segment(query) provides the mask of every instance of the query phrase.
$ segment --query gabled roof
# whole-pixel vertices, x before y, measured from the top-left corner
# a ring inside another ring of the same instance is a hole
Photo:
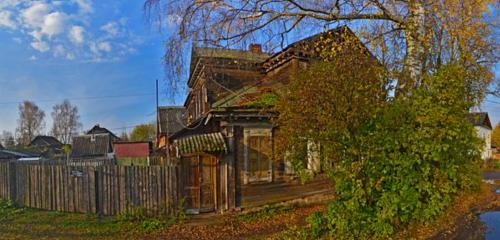
[[[86,134],[108,134],[110,135],[112,139],[110,140],[115,141],[119,141],[120,139],[119,137],[114,134],[114,133],[107,129],[102,127],[98,124],[93,127],[93,128],[86,132]]]
[[[270,55],[266,53],[255,53],[251,51],[234,49],[212,48],[203,48],[193,47],[191,55],[190,73],[187,85],[192,87],[198,74],[202,71],[204,65],[211,65],[214,67],[219,67],[223,64],[225,68],[235,68],[241,70],[247,70],[260,72],[261,68],[260,63],[266,60]]]
[[[0,150],[0,159],[14,159],[27,158],[38,157],[34,155],[33,154],[21,152],[6,150]]]
[[[71,154],[72,157],[88,157],[107,156],[108,153],[112,153],[113,151],[111,136],[112,135],[105,133],[101,134],[92,134],[73,137],[72,153]]]
[[[187,123],[187,118],[188,116],[187,111],[184,107],[178,106],[165,106],[163,107],[159,107],[158,111],[159,117],[158,115],[159,121],[159,133],[164,134],[168,136],[182,129]]]
[[[374,55],[370,52],[349,27],[345,26],[340,26],[340,27],[316,34],[311,36],[295,42],[287,46],[282,50],[274,54],[266,60],[263,64],[265,71],[268,72],[273,69],[282,65],[287,62],[291,59],[295,58],[308,59],[315,58],[319,58],[318,50],[317,49],[319,45],[323,46],[327,46],[331,44],[337,44],[343,42],[348,37],[352,37],[358,41],[360,46],[364,49],[367,54],[376,59]],[[327,43],[320,41],[323,39],[333,40]]]
[[[472,113],[469,113],[467,117],[469,122],[475,126],[478,126],[486,128],[492,130],[492,126],[490,121],[489,116],[487,112],[476,112]]]
[[[58,140],[54,137],[50,136],[43,136],[39,135],[41,136],[36,136],[31,142],[29,146],[49,147],[54,147],[59,148],[57,147],[62,147],[63,144]]]

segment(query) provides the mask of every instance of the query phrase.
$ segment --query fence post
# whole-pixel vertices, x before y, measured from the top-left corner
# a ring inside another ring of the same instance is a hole
[[[9,191],[10,189],[9,195],[9,199],[17,203],[17,186],[16,167],[16,163],[11,161],[10,163],[9,161]]]
[[[100,171],[101,167],[97,166],[94,171],[95,187],[95,199],[96,213],[100,218],[102,215],[102,209],[101,192],[100,185],[101,180],[100,178],[101,176]]]

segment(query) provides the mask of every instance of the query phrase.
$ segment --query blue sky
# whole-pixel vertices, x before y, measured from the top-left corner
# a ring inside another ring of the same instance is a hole
[[[17,124],[18,112],[18,102],[25,100],[33,100],[46,112],[46,132],[52,126],[50,114],[53,105],[67,99],[79,107],[83,129],[87,129],[98,123],[120,134],[120,128],[153,121],[155,117],[155,79],[160,79],[160,104],[174,104],[166,93],[167,89],[163,81],[162,55],[165,32],[161,33],[146,20],[143,10],[143,1],[108,1],[76,0],[52,1],[0,0],[0,130],[14,131]],[[182,99],[178,99],[174,103],[182,103]],[[110,98],[91,98],[104,96]]]
[[[68,99],[79,108],[84,131],[98,123],[120,134],[123,128],[154,121],[155,99],[155,79],[160,79],[160,105],[183,104],[182,96],[175,100],[168,97],[166,84],[161,80],[164,76],[161,58],[164,50],[163,46],[167,31],[161,33],[145,19],[142,0],[125,1],[69,0],[58,1],[0,0],[0,130],[14,131],[17,124],[18,112],[18,102],[25,100],[35,101],[46,113],[46,132],[52,125],[50,114],[53,105]],[[481,110],[489,112],[494,124],[500,121],[500,98],[489,98]]]

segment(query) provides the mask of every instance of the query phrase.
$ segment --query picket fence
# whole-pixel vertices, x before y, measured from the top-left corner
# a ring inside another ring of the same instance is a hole
[[[47,165],[10,162],[0,163],[0,199],[9,199],[21,206],[25,207],[66,212],[93,213],[106,216],[115,215],[128,211],[134,211],[141,209],[150,214],[173,214],[177,208],[179,200],[178,192],[178,168],[174,166],[125,166],[107,165],[94,167],[88,166]]]

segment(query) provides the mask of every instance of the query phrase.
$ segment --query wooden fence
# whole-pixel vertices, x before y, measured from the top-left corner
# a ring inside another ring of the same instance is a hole
[[[93,213],[104,215],[115,215],[127,211],[132,211],[141,208],[150,214],[173,214],[177,208],[178,200],[178,167],[166,166],[115,166],[81,167],[58,165],[43,165],[21,164],[13,163],[0,163],[0,199],[11,199],[21,206],[35,208],[68,212]]]

